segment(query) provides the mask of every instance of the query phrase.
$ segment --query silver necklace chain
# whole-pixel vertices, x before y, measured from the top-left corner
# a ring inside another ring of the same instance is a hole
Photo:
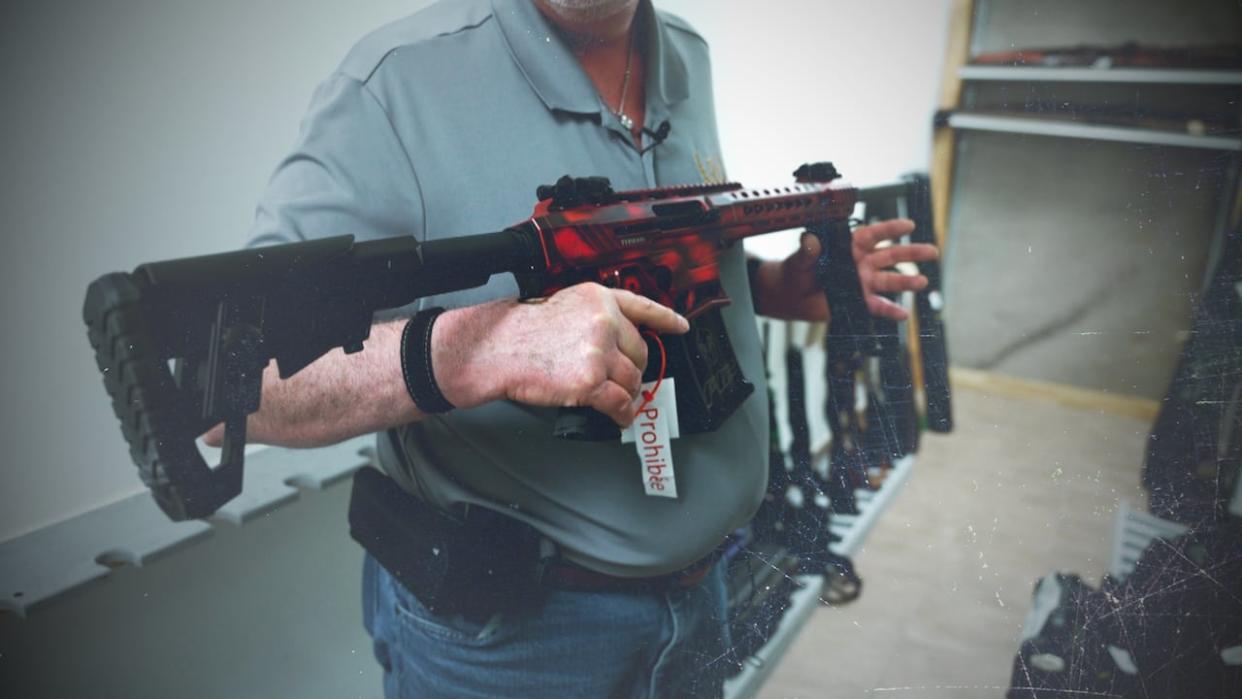
[[[624,111],[628,88],[630,81],[634,48],[634,36],[637,30],[636,28],[631,28],[631,32],[627,54],[626,66],[623,78],[620,100],[614,113],[623,127],[629,131],[632,131],[634,127],[633,119]]]

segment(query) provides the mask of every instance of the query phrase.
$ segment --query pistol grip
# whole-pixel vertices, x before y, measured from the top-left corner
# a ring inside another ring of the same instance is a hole
[[[815,266],[816,279],[825,292],[831,312],[830,333],[851,343],[856,353],[866,356],[878,356],[880,348],[872,330],[871,316],[866,304],[864,293],[853,256],[852,245],[852,232],[847,221],[838,220],[807,228],[820,240],[821,252]]]
[[[554,429],[554,436],[563,439],[579,441],[614,441],[620,439],[620,429],[611,418],[591,408],[579,407],[561,408],[558,413]]]

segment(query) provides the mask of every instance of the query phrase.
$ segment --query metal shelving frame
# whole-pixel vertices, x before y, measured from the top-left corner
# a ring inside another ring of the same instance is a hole
[[[1016,114],[973,113],[963,107],[963,88],[966,82],[1073,82],[1103,84],[1156,84],[1195,87],[1242,85],[1242,70],[1185,68],[972,65],[970,59],[981,52],[980,27],[988,12],[989,0],[951,0],[948,42],[934,128],[931,175],[937,239],[942,250],[947,248],[952,189],[956,184],[955,164],[958,142],[957,133],[963,131],[986,131],[1021,135],[1121,142],[1146,145],[1212,149],[1235,153],[1242,152],[1242,136],[1203,135],[1142,126],[1089,123],[1067,119],[1034,118]],[[1221,226],[1233,226],[1242,221],[1242,185],[1237,176],[1240,158],[1236,154],[1230,158],[1229,188],[1233,191],[1232,202],[1222,201]]]
[[[756,653],[747,659],[743,672],[726,682],[725,699],[747,699],[754,696],[778,665],[781,658],[818,606],[823,584],[821,576],[801,576],[799,580],[803,586],[793,593],[791,603],[772,638]],[[855,493],[859,514],[851,516],[834,516],[829,527],[841,539],[830,546],[833,553],[851,557],[859,551],[873,527],[901,490],[911,474],[915,460],[914,455],[908,455],[896,462],[878,491],[860,490]]]
[[[1168,84],[1195,85],[1242,85],[1242,71],[1222,69],[1136,68],[1054,67],[1032,66],[969,65],[960,66],[957,74],[960,79],[971,81],[1017,81]]]
[[[25,617],[40,606],[106,577],[116,568],[126,565],[141,567],[212,536],[217,527],[241,526],[275,510],[300,500],[300,492],[322,490],[347,479],[353,472],[372,461],[374,438],[365,435],[327,448],[308,450],[248,447],[243,492],[207,519],[172,522],[157,506],[149,493],[144,491],[71,518],[0,543],[0,610]]]
[[[1123,142],[1140,144],[1198,148],[1232,151],[1242,151],[1242,137],[1203,135],[1149,128],[1086,123],[1070,120],[956,112],[948,116],[947,124],[951,129],[989,131],[1016,134]]]

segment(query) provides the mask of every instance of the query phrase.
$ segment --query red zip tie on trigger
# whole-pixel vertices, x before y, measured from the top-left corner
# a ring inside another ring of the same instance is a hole
[[[643,330],[642,335],[651,337],[656,343],[660,352],[660,368],[655,385],[649,391],[645,390],[641,391],[643,401],[635,414],[635,417],[639,416],[654,399],[662,383],[665,374],[667,362],[666,351],[660,336],[656,332],[649,330]]]

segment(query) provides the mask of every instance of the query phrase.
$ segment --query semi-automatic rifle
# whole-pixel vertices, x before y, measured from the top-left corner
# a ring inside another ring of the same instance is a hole
[[[794,185],[752,190],[735,183],[614,192],[605,178],[566,178],[538,189],[534,215],[502,231],[420,243],[409,235],[359,243],[346,236],[140,265],[132,272],[100,276],[88,289],[83,312],[96,359],[132,457],[161,508],[175,521],[209,515],[241,491],[247,416],[259,409],[263,367],[275,359],[281,378],[289,378],[337,346],[348,353],[361,351],[377,311],[403,307],[421,298],[481,286],[496,274],[513,273],[522,299],[542,297],[586,281],[631,290],[677,310],[692,321],[687,335],[663,337],[662,350],[666,374],[676,378],[680,429],[684,434],[714,430],[753,392],[734,355],[719,309],[729,302],[720,283],[719,251],[744,237],[802,227],[819,237],[823,249],[815,270],[834,312],[833,327],[860,338],[869,336],[869,317],[852,255],[849,223],[857,191],[840,181],[830,162],[799,167]],[[557,437],[586,439],[616,438],[617,425],[592,409],[564,409],[556,425]],[[200,455],[195,439],[221,422],[225,429],[220,464],[211,468]]]

